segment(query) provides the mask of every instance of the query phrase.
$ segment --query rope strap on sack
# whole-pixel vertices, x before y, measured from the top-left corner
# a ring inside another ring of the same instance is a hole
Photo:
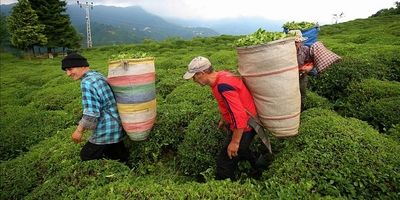
[[[247,123],[248,123],[248,125],[254,129],[258,136],[261,140],[268,150],[270,154],[272,154],[272,150],[271,146],[270,141],[267,134],[264,129],[264,128],[261,123],[261,122],[258,121],[256,117],[253,116],[250,112],[246,110],[250,117]]]
[[[273,75],[282,73],[293,70],[298,70],[298,66],[291,66],[293,67],[289,67],[273,71],[263,72],[252,74],[247,74],[241,73],[241,76],[246,77],[259,77]]]

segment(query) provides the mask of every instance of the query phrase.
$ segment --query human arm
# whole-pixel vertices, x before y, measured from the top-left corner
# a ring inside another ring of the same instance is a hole
[[[229,145],[228,144],[227,153],[230,159],[237,156],[238,155],[238,151],[240,144],[241,139],[243,134],[243,130],[245,129],[234,129],[233,131],[232,138]]]
[[[76,129],[72,134],[71,137],[74,142],[79,143],[82,141],[82,137],[85,130],[92,130],[96,129],[98,121],[98,117],[100,117],[100,105],[95,87],[94,87],[92,82],[86,81],[82,81],[81,84],[82,96],[83,114],[81,119]]]
[[[80,143],[82,140],[83,132],[86,130],[82,127],[84,126],[78,125],[76,129],[72,134],[71,136],[72,140],[76,143]]]
[[[225,124],[225,119],[224,121],[223,116],[221,116],[219,121],[218,124],[218,129],[223,129]]]
[[[297,51],[297,58],[299,69],[300,74],[309,74],[314,68],[313,58],[312,58],[309,47],[302,45],[304,46],[300,46]]]
[[[82,138],[84,131],[89,130],[94,130],[97,126],[97,121],[98,121],[96,117],[89,116],[84,114],[78,125],[76,129],[72,134],[71,136],[72,140],[76,143],[80,143],[82,140]]]
[[[221,95],[229,117],[227,120],[231,120],[228,122],[231,123],[232,137],[227,149],[227,153],[230,159],[237,156],[240,143],[244,129],[247,128],[247,121],[248,117],[245,109],[239,94],[236,88],[231,85],[225,83],[218,85],[218,90]]]

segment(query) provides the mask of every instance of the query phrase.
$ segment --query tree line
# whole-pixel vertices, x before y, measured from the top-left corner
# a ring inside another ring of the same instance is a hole
[[[28,53],[32,52],[35,56],[34,46],[43,47],[47,49],[47,53],[51,54],[55,48],[62,48],[63,52],[67,49],[75,49],[80,48],[81,37],[71,23],[69,15],[66,12],[66,1],[58,0],[19,0],[13,8],[9,17],[1,16],[1,22],[6,25],[6,29],[2,28],[1,33],[2,33],[1,42],[4,43],[9,38],[11,45],[18,49],[23,50]]]

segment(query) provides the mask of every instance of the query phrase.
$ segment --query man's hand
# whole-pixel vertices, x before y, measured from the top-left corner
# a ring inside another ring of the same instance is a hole
[[[218,124],[218,129],[220,129],[224,128],[224,124],[225,124],[223,119],[221,118]]]
[[[305,65],[301,67],[300,66],[299,71],[304,73],[308,73],[313,69],[313,65]]]
[[[71,136],[72,140],[76,143],[80,143],[82,141],[83,131],[84,131],[83,126],[82,128],[79,124],[77,128],[74,132],[73,132]]]
[[[232,140],[228,146],[227,151],[227,153],[229,158],[232,159],[232,158],[237,156],[238,155],[239,143],[236,142],[232,142]]]

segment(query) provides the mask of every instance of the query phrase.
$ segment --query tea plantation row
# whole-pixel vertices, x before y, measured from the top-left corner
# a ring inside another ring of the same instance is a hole
[[[147,142],[127,142],[131,154],[128,166],[109,160],[79,162],[79,151],[81,146],[73,143],[69,137],[81,113],[79,83],[69,79],[60,68],[61,58],[24,60],[1,51],[0,81],[1,85],[0,127],[1,149],[0,177],[1,199],[145,199],[337,199],[347,198],[368,199],[376,198],[387,199],[400,199],[400,131],[399,98],[400,44],[386,43],[387,39],[398,40],[400,36],[395,34],[400,22],[400,16],[387,16],[376,19],[357,20],[333,26],[321,27],[321,40],[331,49],[343,57],[343,61],[335,65],[322,75],[311,79],[310,90],[307,94],[306,111],[302,113],[299,136],[286,140],[271,139],[275,157],[271,165],[263,174],[261,180],[248,179],[245,172],[247,165],[242,164],[238,173],[239,181],[214,181],[215,157],[224,134],[216,128],[219,116],[216,104],[209,89],[181,79],[188,63],[194,56],[201,55],[209,57],[217,70],[227,69],[235,72],[237,64],[236,53],[231,44],[239,37],[225,36],[210,38],[196,38],[189,41],[171,39],[160,42],[148,41],[138,45],[106,46],[83,51],[92,68],[107,75],[107,60],[110,55],[127,51],[146,51],[156,57],[157,121]],[[253,147],[259,154],[265,150],[258,140]],[[382,25],[387,31],[378,35],[385,40],[374,39],[376,32],[382,32]],[[370,32],[359,31],[365,25]]]

